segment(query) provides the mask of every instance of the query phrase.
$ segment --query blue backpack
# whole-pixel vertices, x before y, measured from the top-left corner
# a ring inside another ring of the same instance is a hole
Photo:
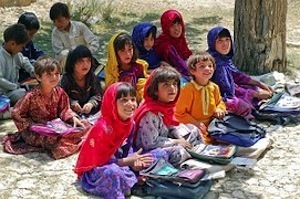
[[[4,95],[0,95],[0,113],[4,113],[3,112],[9,109],[10,105],[10,99]]]
[[[208,128],[209,135],[214,138],[219,142],[221,143],[232,144],[239,146],[245,147],[249,147],[253,145],[260,139],[264,137],[265,137],[266,132],[264,128],[260,126],[255,123],[248,120],[241,116],[230,113],[227,115],[222,119],[215,118],[209,125]]]

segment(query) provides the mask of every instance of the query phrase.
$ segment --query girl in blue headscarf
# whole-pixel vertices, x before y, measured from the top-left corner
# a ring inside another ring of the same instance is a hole
[[[258,102],[263,99],[267,99],[271,97],[273,93],[273,91],[270,87],[263,83],[259,81],[254,80],[248,75],[239,71],[232,61],[232,59],[235,53],[234,43],[233,42],[229,30],[221,26],[218,26],[211,29],[208,33],[207,37],[208,49],[207,51],[215,58],[216,64],[216,69],[213,76],[211,80],[217,84],[220,88],[221,94],[226,105],[228,111],[232,112],[252,120],[253,117],[251,113],[253,109],[257,106]]]

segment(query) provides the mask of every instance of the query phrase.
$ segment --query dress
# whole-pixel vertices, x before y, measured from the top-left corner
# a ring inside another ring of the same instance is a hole
[[[89,102],[93,104],[93,108],[90,114],[94,114],[100,110],[100,108],[102,96],[103,91],[101,87],[100,80],[98,77],[97,78],[91,70],[87,75],[84,87],[80,87],[76,82],[72,74],[66,73],[63,75],[61,80],[60,85],[68,95],[70,100],[70,104],[72,105],[76,103],[79,103],[82,108],[85,104]]]
[[[25,153],[36,150],[37,151],[45,151],[49,153],[49,155],[55,159],[63,158],[73,154],[78,151],[81,145],[82,138],[88,129],[83,129],[82,131],[56,137],[45,136],[28,130],[28,127],[33,124],[42,123],[58,118],[68,123],[70,123],[75,114],[70,108],[69,101],[67,94],[58,86],[54,88],[53,93],[50,100],[44,97],[39,86],[38,86],[27,93],[14,107],[11,114],[14,122],[19,131],[9,138],[12,143],[16,143],[13,153],[18,154]],[[20,145],[23,141],[25,148]],[[17,138],[19,140],[13,140]]]
[[[155,51],[160,58],[168,63],[177,69],[186,80],[189,80],[189,76],[188,68],[185,62],[189,57],[192,53],[188,47],[186,40],[185,33],[185,27],[182,15],[178,11],[174,10],[166,10],[161,17],[161,27],[163,32],[159,35],[155,41],[154,48]],[[171,26],[173,22],[178,17],[182,26],[182,35],[178,38],[174,38],[169,35],[170,26]]]
[[[137,175],[127,166],[120,167],[117,164],[119,158],[127,157],[129,155],[133,152],[132,143],[134,123],[132,118],[125,121],[119,119],[116,102],[117,88],[121,83],[113,83],[105,92],[102,103],[102,114],[100,118],[91,130],[82,146],[74,171],[80,180],[83,189],[88,192],[109,199],[120,198],[125,198],[123,193],[132,188],[137,181]],[[162,150],[151,153],[154,158],[155,159],[163,157],[167,158],[167,155]]]
[[[119,68],[115,50],[113,44],[116,38],[120,33],[117,34],[113,35],[108,44],[108,48],[107,49],[108,52],[106,65],[104,70],[105,72],[105,86],[106,88],[112,84],[121,81],[127,82],[132,84],[136,89],[138,93],[138,101],[141,101],[145,82],[145,78],[149,77],[148,76],[146,71],[148,66],[147,62],[138,58],[132,65],[131,69],[127,71],[121,71]]]
[[[146,37],[147,32],[152,28],[154,28],[155,35],[151,35],[155,38],[157,29],[155,25],[148,23],[140,23],[136,25],[133,30],[132,37],[134,43],[138,49],[139,53],[139,58],[144,60],[149,64],[148,69],[153,69],[157,68],[160,64],[160,59],[152,47],[150,50],[146,50],[144,46],[144,41]]]
[[[177,102],[180,91],[179,91],[175,100],[168,103],[164,103],[153,99],[146,91],[148,87],[152,84],[152,78],[156,71],[155,69],[147,80],[145,87],[144,98],[144,103],[139,106],[135,113],[134,117],[137,127],[135,136],[135,143],[136,147],[140,147],[147,151],[160,147],[165,150],[168,154],[169,158],[169,162],[175,166],[177,166],[181,163],[187,159],[191,157],[184,147],[175,145],[173,140],[177,138],[184,137],[192,146],[203,142],[199,131],[197,127],[191,124],[189,125],[179,124],[174,115],[175,115],[174,111],[176,102]]]
[[[219,34],[223,30],[228,31],[230,30],[220,26],[212,28],[208,33],[207,38],[208,47],[209,47],[207,51],[215,58],[216,64],[216,69],[213,76],[211,80],[219,86],[222,96],[228,110],[239,115],[244,116],[248,118],[252,118],[251,111],[253,110],[259,101],[253,97],[258,88],[254,86],[248,85],[248,83],[251,79],[251,77],[244,73],[238,70],[232,61],[235,51],[234,44],[231,37],[231,50],[227,55],[223,55],[216,51],[215,46],[215,42]]]

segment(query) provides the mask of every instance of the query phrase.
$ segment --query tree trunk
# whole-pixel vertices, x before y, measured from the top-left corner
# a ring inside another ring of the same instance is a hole
[[[234,60],[235,63],[241,71],[245,71],[251,74],[261,74],[273,71],[277,71],[281,72],[285,70],[287,62],[286,57],[286,27],[287,5],[287,0],[235,0],[234,23],[234,36],[236,48],[236,52]]]

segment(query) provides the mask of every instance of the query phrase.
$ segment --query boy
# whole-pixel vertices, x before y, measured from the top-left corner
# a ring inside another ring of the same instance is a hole
[[[29,41],[23,48],[21,52],[23,55],[24,56],[28,58],[31,64],[34,64],[37,59],[41,56],[44,55],[44,52],[35,46],[32,40],[35,34],[36,34],[40,27],[40,23],[39,23],[38,19],[34,13],[30,12],[24,12],[19,18],[18,23],[24,25],[28,33],[29,37]],[[27,73],[22,69],[20,69],[19,80],[20,83],[31,75]]]
[[[29,40],[29,36],[23,24],[14,24],[6,29],[4,32],[4,37],[5,43],[0,49],[0,92],[9,97],[11,105],[12,106],[22,97],[25,95],[26,90],[20,87],[18,82],[19,78],[19,70],[22,68],[27,72],[34,78],[34,69],[33,67],[27,58],[23,56],[20,52]]]
[[[201,129],[204,139],[206,143],[212,143],[213,141],[206,132],[206,128],[214,117],[223,118],[227,112],[225,104],[222,99],[218,86],[214,83],[209,80],[213,76],[216,66],[213,58],[208,52],[203,52],[198,54],[190,56],[187,61],[188,68],[193,80],[184,85],[181,91],[178,101],[176,105],[176,110],[175,115],[177,119],[181,122],[186,124],[189,123],[193,124],[197,126]]]
[[[58,2],[53,5],[50,10],[50,18],[53,22],[55,27],[52,31],[52,48],[57,60],[59,60],[64,70],[67,55],[70,49],[75,47],[80,44],[85,45],[90,49],[94,56],[99,47],[99,43],[94,34],[90,31],[86,25],[79,21],[71,21],[71,17],[68,6],[66,4]],[[95,63],[92,65],[99,65],[94,58]]]

